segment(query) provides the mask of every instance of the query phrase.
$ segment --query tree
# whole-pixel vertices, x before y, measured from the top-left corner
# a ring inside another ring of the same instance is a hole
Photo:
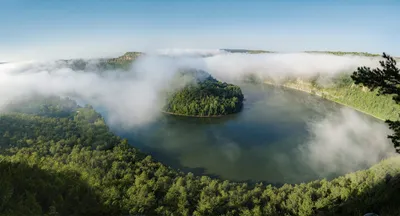
[[[393,100],[397,103],[395,104],[400,104],[400,69],[396,67],[396,62],[394,58],[390,56],[385,53],[381,56],[386,60],[379,62],[381,67],[373,69],[364,66],[359,68],[355,71],[351,77],[354,80],[355,84],[361,84],[367,87],[372,90],[378,89],[378,95],[393,95]],[[400,121],[396,121],[386,120],[389,126],[394,132],[394,134],[388,136],[392,141],[395,147],[397,152],[400,153]]]

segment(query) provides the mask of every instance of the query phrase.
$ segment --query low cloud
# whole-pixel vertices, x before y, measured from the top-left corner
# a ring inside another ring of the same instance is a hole
[[[338,56],[322,54],[293,53],[281,54],[234,54],[216,50],[203,51],[199,50],[165,50],[157,54],[172,55],[173,58],[151,54],[140,58],[132,64],[128,71],[111,70],[100,73],[95,61],[91,62],[85,69],[73,69],[69,63],[56,61],[38,62],[27,62],[0,64],[0,107],[11,101],[21,97],[33,94],[70,96],[106,110],[111,124],[120,124],[128,126],[138,126],[149,123],[157,119],[164,101],[161,92],[166,89],[180,89],[184,83],[177,85],[171,83],[173,75],[181,68],[193,68],[207,71],[220,80],[228,82],[240,82],[245,75],[254,74],[261,79],[272,79],[278,82],[287,77],[300,77],[304,78],[322,75],[326,78],[332,77],[339,73],[350,73],[360,66],[377,67],[379,58],[352,56]],[[345,109],[341,113],[330,115],[322,121],[309,123],[312,137],[307,145],[303,146],[300,152],[309,163],[319,172],[348,172],[363,166],[372,165],[388,154],[393,152],[393,148],[386,137],[390,132],[385,125],[364,118],[354,111]],[[232,159],[237,154],[237,150],[234,148]]]
[[[393,146],[387,136],[390,132],[386,125],[371,117],[363,115],[349,108],[343,108],[337,113],[331,113],[325,119],[314,122],[309,122],[309,127],[311,135],[309,142],[301,147],[300,151],[304,160],[315,170],[323,176],[326,176],[333,173],[337,173],[344,174],[358,169],[370,167],[372,165],[387,157],[396,154]]]
[[[378,58],[374,57],[349,56],[340,56],[325,54],[293,53],[268,53],[255,55],[249,54],[230,54],[218,55],[211,57],[205,59],[208,71],[218,78],[227,81],[237,81],[243,79],[243,76],[253,74],[262,79],[271,79],[277,82],[281,81],[285,78],[290,77],[309,78],[318,75],[322,75],[326,78],[330,78],[340,73],[350,73],[357,69],[360,66],[367,66],[374,67],[378,66]]]
[[[227,54],[227,52],[223,50],[219,49],[180,49],[172,48],[170,49],[159,49],[149,53],[152,53],[150,54],[163,55],[177,57],[203,57],[219,55],[223,54]]]
[[[35,94],[47,96],[52,95],[68,96],[82,100],[85,102],[101,108],[107,110],[111,123],[117,123],[129,125],[138,125],[146,123],[156,118],[162,105],[160,101],[160,91],[167,87],[169,80],[175,72],[177,68],[173,64],[163,67],[167,63],[157,64],[162,60],[158,59],[156,63],[151,57],[143,60],[139,60],[132,70],[127,72],[115,71],[107,71],[100,73],[89,66],[85,71],[71,69],[71,65],[63,62],[29,62],[14,64],[5,64],[0,66],[0,106],[18,98]]]

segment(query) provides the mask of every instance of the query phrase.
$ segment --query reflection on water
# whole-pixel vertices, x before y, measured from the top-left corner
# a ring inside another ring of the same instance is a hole
[[[205,174],[231,180],[242,181],[250,180],[257,181],[266,181],[272,183],[294,183],[312,180],[320,177],[307,166],[300,157],[298,147],[305,142],[309,136],[307,122],[321,119],[329,113],[338,111],[339,105],[302,92],[281,89],[265,85],[253,86],[252,85],[241,86],[246,98],[243,111],[239,114],[216,118],[193,118],[165,115],[161,117],[154,123],[138,128],[121,130],[116,128],[112,128],[117,134],[129,140],[131,144],[145,152],[150,154],[156,159],[172,167],[198,174]]]

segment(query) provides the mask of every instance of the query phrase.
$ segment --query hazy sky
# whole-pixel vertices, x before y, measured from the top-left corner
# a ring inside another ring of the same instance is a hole
[[[113,55],[133,50],[145,51],[160,48],[192,48],[201,49],[234,48],[262,49],[280,51],[324,50],[363,51],[377,53],[385,52],[395,55],[400,55],[400,0],[351,0],[312,0],[296,1],[282,0],[278,1],[210,0],[164,0],[160,1],[152,0],[97,0],[0,0],[0,61],[19,59],[26,59],[54,57],[81,57]]]

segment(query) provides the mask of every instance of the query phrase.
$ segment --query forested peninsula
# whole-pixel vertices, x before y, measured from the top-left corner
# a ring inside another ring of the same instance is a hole
[[[221,116],[240,112],[243,106],[244,96],[239,86],[218,81],[209,74],[203,71],[195,70],[184,70],[186,71],[179,72],[176,79],[189,83],[182,88],[167,95],[167,102],[164,108],[165,113],[187,116],[204,117]]]

